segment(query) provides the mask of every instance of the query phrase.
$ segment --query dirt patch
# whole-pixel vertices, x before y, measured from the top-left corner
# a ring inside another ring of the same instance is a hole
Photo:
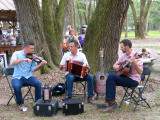
[[[28,108],[28,112],[25,114],[22,112],[18,111],[17,107],[14,100],[11,101],[10,106],[6,106],[7,102],[11,95],[6,79],[4,77],[0,82],[0,119],[7,120],[32,119],[30,120],[49,119],[47,120],[54,119],[59,119],[68,120],[73,119],[71,120],[83,119],[90,120],[88,119],[97,120],[103,120],[109,118],[107,119],[114,120],[124,120],[129,119],[127,120],[141,119],[148,120],[150,119],[155,120],[159,119],[160,115],[159,113],[160,111],[160,101],[159,103],[160,95],[159,91],[160,89],[160,73],[160,55],[158,55],[158,52],[160,52],[159,45],[160,47],[160,37],[151,37],[153,38],[148,37],[147,39],[141,40],[136,39],[132,39],[133,46],[133,50],[139,52],[141,52],[141,48],[146,47],[148,47],[152,52],[152,56],[157,58],[156,59],[152,67],[153,67],[153,71],[151,75],[150,80],[148,83],[147,89],[145,90],[144,95],[151,106],[152,108],[150,109],[146,107],[143,107],[139,106],[134,114],[132,111],[134,107],[135,106],[131,105],[128,107],[124,106],[124,105],[113,112],[104,114],[102,113],[102,109],[98,109],[93,105],[87,104],[85,101],[85,111],[83,114],[71,116],[63,116],[62,111],[63,110],[58,111],[57,115],[56,115],[52,117],[38,117],[33,114],[33,104],[34,104],[32,100],[26,101],[25,100],[25,104]],[[64,82],[65,80],[63,71],[55,70],[49,74],[39,75],[37,73],[33,74],[43,83],[41,84],[49,84],[53,86],[60,82]],[[116,98],[118,103],[119,103],[124,93],[123,88],[121,87],[117,87],[117,94]],[[61,103],[61,99],[65,96],[64,95],[60,97],[54,97],[54,98],[59,100],[60,104]],[[105,97],[106,96],[101,96],[99,101],[103,101]],[[76,90],[77,86],[75,84],[74,88],[74,92],[79,90],[80,89]],[[122,54],[120,50],[119,52],[120,56]],[[27,91],[24,88],[23,92]],[[34,88],[32,91],[34,95]]]

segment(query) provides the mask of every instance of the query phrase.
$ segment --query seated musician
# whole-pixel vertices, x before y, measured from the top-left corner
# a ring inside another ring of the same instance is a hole
[[[69,72],[66,72],[66,76],[65,74],[67,82],[67,87],[68,99],[72,97],[72,93],[73,83],[75,80],[83,81],[85,80],[87,81],[88,93],[88,103],[91,103],[92,102],[93,92],[93,76],[90,74],[89,74],[83,78],[80,78],[76,76],[73,74],[69,74]],[[64,70],[62,69],[65,68],[65,64],[67,60],[72,59],[73,61],[77,61],[82,62],[87,65],[88,65],[88,62],[85,55],[77,50],[78,48],[78,42],[76,40],[72,40],[69,44],[70,52],[66,53],[63,57],[60,63],[60,70]]]
[[[125,61],[129,61],[131,63],[131,67],[130,71],[127,76],[117,75],[112,75],[110,74],[107,79],[106,84],[106,98],[105,103],[108,104],[107,108],[102,112],[110,112],[116,108],[117,108],[117,104],[115,100],[116,90],[116,86],[131,87],[137,87],[139,84],[141,79],[141,75],[143,71],[143,63],[141,58],[135,59],[135,52],[131,49],[132,45],[131,41],[127,39],[125,39],[120,42],[120,48],[124,54],[123,54],[113,66],[113,68],[117,71],[119,71],[120,66],[119,64],[124,62]]]
[[[14,92],[16,97],[16,101],[19,106],[19,109],[22,110],[25,108],[24,105],[24,99],[23,101],[21,90],[22,86],[31,86],[35,87],[35,101],[36,101],[41,98],[41,83],[37,78],[32,76],[31,73],[31,71],[34,72],[38,70],[47,63],[44,59],[38,66],[36,62],[28,58],[27,57],[27,53],[33,53],[34,51],[34,43],[31,41],[26,41],[24,47],[24,49],[19,51],[14,52],[11,58],[10,63],[11,66],[14,66],[14,72],[12,78],[12,85],[14,89]]]

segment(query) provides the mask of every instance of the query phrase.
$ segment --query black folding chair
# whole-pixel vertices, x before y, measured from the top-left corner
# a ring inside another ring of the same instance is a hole
[[[15,102],[16,100],[16,99],[13,88],[11,82],[11,80],[9,80],[8,75],[13,75],[14,69],[15,68],[6,68],[4,71],[5,77],[6,75],[7,82],[11,91],[12,95],[7,103],[7,107],[14,96]],[[24,96],[23,99],[25,100],[32,99],[34,102],[33,94],[32,96],[31,90],[31,86],[22,86],[24,87],[28,87],[28,91],[27,92]],[[30,92],[31,97],[27,98],[26,97]],[[18,102],[16,102],[16,103],[17,103]]]
[[[85,103],[86,93],[86,87],[87,81],[83,81],[75,80],[73,83],[74,86],[74,83],[81,84],[81,85],[83,88],[83,93],[72,93],[72,96],[83,95],[84,95],[83,99]],[[65,92],[65,97],[67,97],[67,81],[64,83],[66,83]]]
[[[129,100],[130,102],[135,104],[135,106],[133,111],[134,113],[138,105],[140,105],[139,102],[144,101],[142,102],[146,103],[149,108],[151,108],[147,101],[146,102],[146,97],[145,99],[142,95],[144,91],[146,88],[146,86],[149,80],[150,75],[152,71],[152,67],[150,67],[144,66],[143,69],[143,73],[142,73],[145,77],[147,79],[143,80],[143,85],[139,85],[136,87],[129,88],[127,87],[123,87],[125,91],[125,93],[122,99],[119,107],[121,107],[123,101],[125,101]]]

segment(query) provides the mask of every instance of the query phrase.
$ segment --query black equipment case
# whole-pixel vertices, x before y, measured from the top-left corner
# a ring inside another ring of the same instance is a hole
[[[58,100],[56,99],[52,99],[51,102],[44,102],[42,101],[44,100],[40,99],[36,101],[34,105],[34,114],[37,116],[47,116],[48,117],[56,114],[58,110]]]
[[[66,115],[74,115],[79,114],[84,112],[84,103],[82,99],[68,99],[70,100],[63,101],[63,114]]]

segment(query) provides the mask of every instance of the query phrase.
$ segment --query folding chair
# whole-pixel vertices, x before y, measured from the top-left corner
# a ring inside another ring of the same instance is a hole
[[[6,77],[7,82],[10,88],[12,95],[9,100],[8,99],[7,105],[7,107],[14,96],[15,102],[16,100],[16,99],[12,85],[8,77],[8,75],[13,75],[14,69],[15,68],[6,68],[4,71],[4,73]],[[34,102],[33,94],[32,96],[31,90],[31,86],[22,86],[24,87],[28,87],[28,91],[27,92],[24,96],[23,99],[25,100],[32,99]],[[26,97],[30,92],[31,97],[30,98],[26,98]],[[17,103],[18,102],[16,102],[16,103]]]
[[[150,75],[152,71],[152,67],[150,67],[144,66],[143,68],[143,72],[142,74],[147,78],[143,81],[144,83],[143,85],[139,85],[136,87],[129,88],[127,87],[123,87],[125,91],[125,93],[122,99],[119,107],[121,107],[123,101],[131,100],[130,101],[130,102],[135,104],[135,106],[133,111],[134,113],[138,105],[141,105],[138,103],[142,101],[146,103],[149,108],[151,108],[147,101],[146,102],[146,97],[145,99],[142,95],[146,87],[147,83],[149,80]]]
[[[86,87],[87,81],[83,81],[75,80],[73,83],[74,86],[74,83],[81,84],[81,85],[83,88],[83,93],[72,93],[72,96],[80,95],[84,95],[83,100],[84,98],[84,102],[85,102],[86,94]],[[67,81],[64,83],[66,83],[65,92],[65,97],[67,97]]]

